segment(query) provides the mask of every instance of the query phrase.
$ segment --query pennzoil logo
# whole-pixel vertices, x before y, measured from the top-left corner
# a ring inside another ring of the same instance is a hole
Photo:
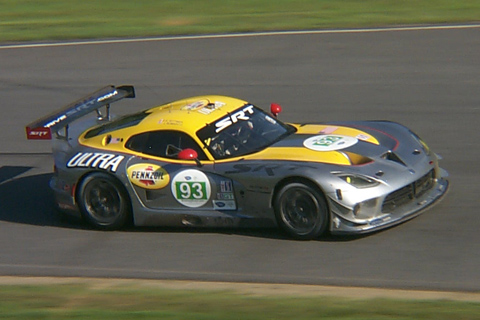
[[[160,189],[166,187],[169,183],[170,179],[169,175],[165,169],[160,166],[152,164],[136,164],[128,167],[127,172],[129,180],[135,185],[141,187],[145,189]]]

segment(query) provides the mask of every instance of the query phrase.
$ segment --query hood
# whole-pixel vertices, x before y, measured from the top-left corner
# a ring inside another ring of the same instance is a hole
[[[394,160],[403,161],[396,154],[400,146],[400,140],[411,146],[414,144],[413,149],[420,147],[413,135],[408,129],[398,124],[390,122],[355,122],[353,123],[341,123],[292,125],[297,129],[296,133],[274,144],[268,148],[247,158],[251,159],[304,161],[340,165],[364,165],[388,157]]]

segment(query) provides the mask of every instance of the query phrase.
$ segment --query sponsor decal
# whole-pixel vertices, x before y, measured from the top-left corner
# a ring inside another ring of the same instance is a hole
[[[267,121],[273,124],[275,124],[278,122],[269,116],[267,115],[266,114],[265,118]]]
[[[370,139],[370,136],[365,134],[359,134],[355,137],[359,140],[366,141]]]
[[[103,153],[85,153],[79,152],[67,162],[67,168],[97,168],[105,170],[109,170],[113,172],[116,172],[119,164],[121,163],[125,156]]]
[[[179,172],[173,179],[171,185],[171,190],[174,197],[179,203],[187,207],[195,208],[203,206],[209,201],[211,194],[211,187],[207,176],[203,172],[193,169],[189,169]]]
[[[43,137],[41,136],[46,136],[50,133],[49,132],[48,130],[40,130],[34,131],[36,130],[32,130],[28,133],[31,135],[34,136]]]
[[[216,200],[214,200],[214,209],[215,207],[220,208],[222,208],[226,206],[225,202],[220,201]]]
[[[51,121],[44,125],[45,128],[49,128],[59,123],[67,118],[67,116],[66,115],[62,115],[58,117],[58,118]]]
[[[197,111],[200,113],[207,115],[216,110],[224,106],[225,104],[224,102],[216,101],[213,103],[206,99],[202,100],[200,100],[186,105],[181,108],[183,110],[193,111]]]
[[[198,112],[203,114],[207,115],[220,108],[224,106],[225,104],[225,103],[217,101],[214,104],[210,103],[198,110]]]
[[[234,195],[233,193],[221,192],[222,193],[217,193],[217,199],[222,200],[234,200]]]
[[[118,91],[116,90],[114,91],[98,98],[97,97],[97,102],[101,102],[110,98],[118,94]]]
[[[234,123],[238,122],[240,120],[245,121],[250,119],[251,118],[247,115],[250,115],[254,113],[254,109],[253,105],[248,105],[248,106],[239,111],[238,111],[227,117],[215,123],[216,128],[215,132],[218,133],[227,128]]]
[[[319,135],[307,139],[302,143],[306,148],[317,151],[332,151],[344,149],[354,145],[358,142],[358,139],[352,137],[340,135]]]
[[[210,103],[208,100],[204,99],[205,100],[200,100],[186,105],[181,108],[182,110],[195,111],[206,106]]]
[[[39,139],[37,140],[43,139],[48,140],[52,138],[51,132],[49,128],[41,127],[42,128],[37,128],[33,129],[29,128],[26,129],[27,133],[27,139]]]
[[[169,125],[176,125],[181,126],[183,125],[183,121],[174,120],[164,119],[160,119],[158,122],[158,124]]]
[[[232,182],[230,181],[221,181],[220,186],[221,192],[231,192],[233,191]]]
[[[334,132],[339,128],[337,127],[327,127],[325,128],[318,133],[325,135],[326,134],[330,134]]]
[[[236,210],[236,206],[235,201],[231,200],[220,200],[222,201],[217,200],[213,200],[213,206],[214,210]]]
[[[170,177],[168,173],[165,169],[160,166],[152,164],[146,164],[140,163],[128,167],[127,172],[129,180],[135,185],[141,187],[145,189],[160,189],[166,187],[170,181]]]

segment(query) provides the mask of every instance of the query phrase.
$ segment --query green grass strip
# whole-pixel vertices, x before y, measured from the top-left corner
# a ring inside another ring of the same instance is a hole
[[[0,319],[103,319],[206,319],[210,320],[221,319],[259,319],[263,320],[274,319],[367,319],[371,320],[384,319],[434,319],[438,320],[465,319],[480,319],[480,303],[442,300],[435,301],[417,300],[365,299],[313,296],[290,296],[282,295],[270,296],[247,293],[240,293],[228,290],[197,290],[150,288],[131,286],[99,287],[81,284],[43,285],[0,285]]]
[[[133,1],[109,0],[0,0],[0,42],[105,38],[198,34],[216,34],[236,32],[338,28],[349,28],[400,25],[473,22],[480,20],[480,0],[343,0],[241,0],[137,0]]]

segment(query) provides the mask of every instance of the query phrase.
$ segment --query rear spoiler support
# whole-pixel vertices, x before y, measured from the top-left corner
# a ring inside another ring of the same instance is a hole
[[[80,118],[93,111],[96,111],[99,120],[110,120],[110,104],[124,98],[135,98],[135,94],[134,87],[130,85],[118,86],[120,87],[108,86],[103,88],[83,98],[78,100],[55,112],[33,122],[26,126],[27,139],[34,140],[50,140],[53,132],[59,139],[68,139],[68,125],[72,122]],[[98,110],[104,106],[106,107],[105,116]],[[64,128],[64,134],[59,133]]]
[[[107,120],[108,122],[110,119],[110,104],[106,104],[105,107],[106,114],[104,115],[101,113],[99,109],[96,109],[97,116],[98,120],[103,121]]]

